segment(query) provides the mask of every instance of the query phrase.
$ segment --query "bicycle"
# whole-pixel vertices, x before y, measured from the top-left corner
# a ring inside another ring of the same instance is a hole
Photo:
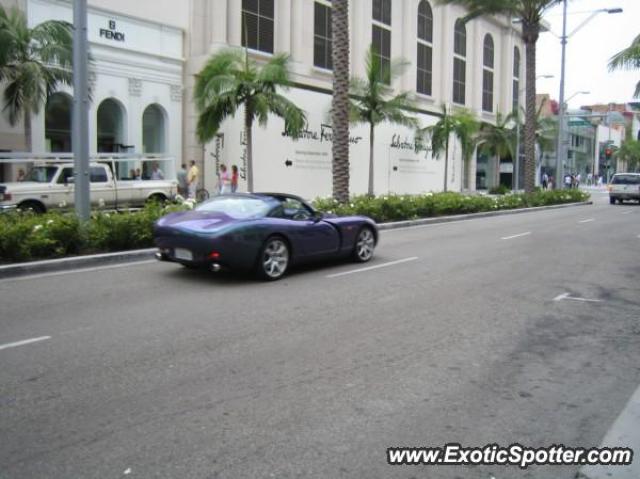
[[[199,203],[209,199],[210,196],[208,190],[204,188],[201,188],[196,190],[196,201]]]

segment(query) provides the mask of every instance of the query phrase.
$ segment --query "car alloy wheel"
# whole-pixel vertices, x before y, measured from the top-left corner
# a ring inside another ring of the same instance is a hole
[[[369,261],[372,257],[374,252],[375,244],[375,238],[373,233],[370,228],[364,227],[366,228],[361,229],[357,236],[355,248],[355,259],[360,262],[365,262]]]
[[[287,270],[290,258],[289,249],[285,241],[280,238],[270,238],[267,242],[263,250],[260,262],[261,268],[261,272],[266,279],[275,280],[283,276]]]

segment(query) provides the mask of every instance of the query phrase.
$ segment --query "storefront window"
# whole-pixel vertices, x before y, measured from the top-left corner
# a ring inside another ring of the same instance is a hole
[[[164,110],[158,104],[152,104],[147,107],[143,114],[143,153],[163,153],[166,151],[165,130],[165,117]]]
[[[105,99],[99,106],[97,112],[97,153],[127,152],[127,145],[125,145],[125,116],[124,109],[115,99]]]
[[[71,125],[72,99],[68,94],[59,92],[51,95],[47,102],[45,110],[45,131],[46,147],[49,152],[72,152],[71,135],[72,126]]]

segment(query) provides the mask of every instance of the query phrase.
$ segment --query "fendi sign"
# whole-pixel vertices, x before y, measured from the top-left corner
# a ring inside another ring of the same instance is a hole
[[[116,20],[109,20],[108,25],[108,29],[101,28],[99,32],[100,37],[107,39],[121,42],[125,42],[125,34],[121,32],[116,31]]]

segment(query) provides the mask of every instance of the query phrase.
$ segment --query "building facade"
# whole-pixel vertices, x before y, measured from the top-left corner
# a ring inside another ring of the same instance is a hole
[[[283,124],[279,119],[271,119],[267,128],[254,128],[254,178],[256,190],[285,190],[311,197],[329,195],[331,191],[331,128],[329,123],[332,85],[330,20],[332,2],[325,0],[192,0],[188,33],[185,84],[187,100],[192,97],[195,77],[210,56],[221,49],[246,45],[252,58],[258,61],[278,52],[290,53],[293,87],[286,94],[307,113],[309,129],[297,142],[282,136]],[[435,124],[442,104],[451,109],[464,107],[474,111],[480,120],[495,121],[497,112],[508,113],[521,102],[520,94],[524,87],[524,48],[516,28],[507,18],[480,18],[463,25],[464,10],[456,6],[444,6],[424,0],[350,0],[351,75],[364,77],[366,52],[373,43],[383,63],[402,58],[411,64],[391,87],[390,92],[410,91],[423,127]],[[443,186],[444,160],[416,147],[414,131],[382,123],[375,132],[375,193],[415,193],[441,190]],[[246,152],[242,139],[242,115],[225,123],[217,139],[204,147],[196,141],[197,110],[189,99],[185,104],[184,139],[184,157],[202,164],[205,187],[215,188],[217,164],[237,165],[243,173]],[[351,130],[351,193],[365,193],[367,188],[369,148],[368,127],[354,124]],[[447,181],[450,190],[475,189],[476,177],[475,161],[467,167],[462,164],[459,145],[453,144]]]
[[[169,20],[166,10],[158,14],[151,4],[168,2],[128,2],[132,6],[126,9],[125,2],[103,0],[90,3],[88,14],[88,36],[91,59],[89,78],[92,101],[89,115],[90,149],[91,155],[117,153],[166,156],[178,159],[182,157],[182,143],[184,31],[179,25],[162,23],[158,20]],[[71,152],[71,116],[73,100],[72,87],[61,86],[59,91],[51,95],[39,114],[32,116],[32,146],[25,145],[21,122],[12,128],[3,117],[0,124],[0,149],[12,151],[30,150],[36,155]],[[27,0],[18,5],[25,13],[30,27],[51,19],[73,21],[72,2],[59,0]],[[119,12],[102,8],[119,6]],[[146,14],[140,3],[146,3]],[[174,12],[179,19],[179,9]]]
[[[198,114],[192,100],[195,78],[211,55],[225,48],[247,48],[251,57],[259,62],[278,52],[289,53],[294,86],[285,94],[307,113],[308,129],[298,141],[282,135],[283,123],[272,117],[266,128],[254,128],[254,178],[256,190],[283,190],[311,197],[331,194],[331,135],[330,114],[332,79],[331,50],[331,0],[143,0],[89,0],[89,40],[94,61],[92,66],[91,153],[160,153],[175,157],[176,165],[194,160],[201,166],[203,185],[211,191],[215,188],[219,163],[241,167],[240,190],[244,188],[246,149],[243,141],[241,115],[226,121],[215,141],[200,146],[195,135]],[[366,52],[373,44],[383,63],[402,58],[410,65],[390,87],[389,93],[411,92],[422,128],[436,123],[442,104],[449,110],[468,108],[481,120],[494,121],[498,112],[505,114],[520,106],[524,89],[524,48],[516,25],[507,18],[485,17],[462,23],[465,12],[460,6],[442,6],[431,0],[350,0],[351,75],[364,77]],[[416,193],[442,190],[444,177],[444,160],[417,146],[413,130],[383,123],[376,129],[375,154],[375,193]],[[70,151],[70,108],[73,91],[62,88],[33,122],[33,152]],[[351,126],[351,192],[364,193],[368,186],[369,131],[366,125]],[[49,18],[71,20],[71,0],[0,0],[4,4],[19,4],[27,13],[30,26]],[[463,166],[459,144],[451,147],[447,183],[450,190],[476,189],[476,178],[489,176],[474,161]],[[0,149],[21,150],[21,127],[11,128],[0,122]],[[483,181],[480,187],[495,186]]]

